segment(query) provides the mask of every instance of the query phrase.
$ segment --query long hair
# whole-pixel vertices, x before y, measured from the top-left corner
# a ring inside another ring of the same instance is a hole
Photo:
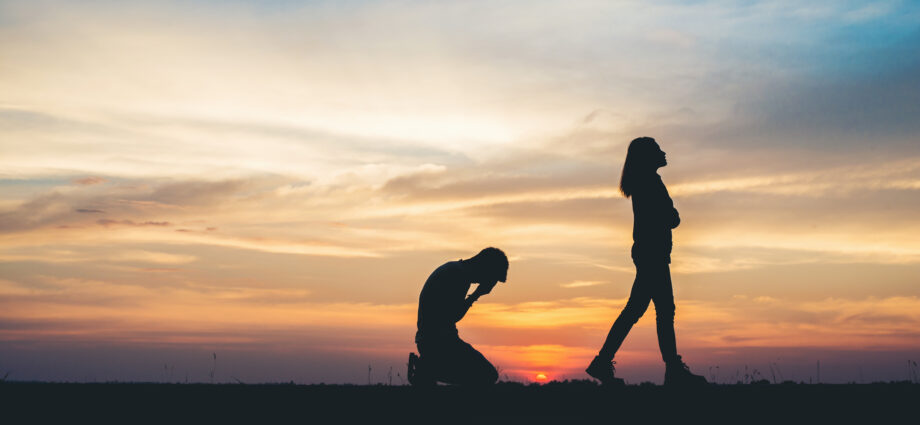
[[[658,150],[656,141],[650,137],[639,137],[630,142],[624,164],[619,188],[625,197],[629,198],[635,191],[639,183],[639,175],[653,168],[655,159],[653,155]]]

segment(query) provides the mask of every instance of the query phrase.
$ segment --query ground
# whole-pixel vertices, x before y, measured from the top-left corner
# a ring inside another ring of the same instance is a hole
[[[649,385],[603,388],[584,380],[533,385],[503,383],[484,389],[468,389],[442,386],[426,389],[397,386],[302,385],[285,384],[243,385],[112,383],[87,384],[0,382],[0,404],[3,417],[17,419],[8,423],[57,423],[74,420],[115,423],[155,422],[160,423],[400,423],[487,423],[504,424],[661,422],[712,423],[778,422],[787,423],[811,422],[878,423],[882,420],[915,422],[918,417],[920,385],[905,383],[835,385],[806,385],[802,384],[714,385],[701,388],[683,389]]]

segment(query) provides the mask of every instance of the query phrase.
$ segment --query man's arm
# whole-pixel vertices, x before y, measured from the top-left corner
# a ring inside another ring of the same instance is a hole
[[[465,315],[475,301],[476,301],[482,296],[491,292],[497,282],[493,282],[489,283],[480,283],[474,292],[465,299],[460,309],[456,318],[456,322],[460,321]]]

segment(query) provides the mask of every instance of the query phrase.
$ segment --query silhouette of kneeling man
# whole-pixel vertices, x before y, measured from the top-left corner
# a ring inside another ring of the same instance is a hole
[[[429,276],[420,294],[417,325],[418,329],[415,339],[420,356],[410,353],[409,360],[408,380],[412,385],[421,386],[433,385],[439,382],[461,385],[490,385],[497,381],[498,373],[494,366],[480,353],[469,344],[459,338],[456,323],[462,319],[475,301],[482,296],[490,293],[498,281],[505,282],[507,275],[508,259],[500,249],[490,247],[484,249],[475,256],[469,259],[448,262],[440,266]],[[479,284],[473,293],[466,296],[473,282]]]

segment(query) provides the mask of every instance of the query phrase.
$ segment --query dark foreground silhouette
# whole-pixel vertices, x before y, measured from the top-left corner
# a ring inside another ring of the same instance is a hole
[[[692,374],[677,352],[674,326],[675,306],[669,266],[672,247],[672,230],[680,225],[680,217],[656,169],[667,166],[666,156],[654,139],[647,137],[640,137],[632,141],[629,145],[620,183],[620,188],[624,196],[632,198],[632,207],[634,215],[632,259],[636,267],[636,276],[626,305],[612,326],[600,352],[586,369],[587,374],[607,385],[623,385],[623,380],[615,376],[614,356],[634,324],[642,317],[651,302],[655,302],[657,332],[660,351],[666,366],[665,385],[706,385],[705,377]]]
[[[692,389],[647,385],[602,388],[591,382],[577,381],[527,386],[511,383],[500,383],[494,386],[470,388],[451,386],[420,388],[405,386],[374,386],[195,384],[92,384],[0,383],[4,423],[300,423],[360,423],[427,424],[458,423],[469,424],[610,423],[610,415],[617,414],[616,423],[659,423],[667,420],[682,423],[805,423],[910,423],[917,420],[916,400],[920,400],[920,384],[811,385],[711,385]]]
[[[441,265],[427,279],[420,294],[417,325],[418,329],[415,339],[420,356],[410,353],[407,376],[411,384],[418,386],[430,386],[440,382],[462,385],[478,386],[493,384],[498,380],[498,371],[484,356],[470,345],[460,339],[456,325],[479,298],[489,293],[499,281],[504,282],[507,276],[508,262],[506,255],[499,249],[490,247],[483,250],[470,259],[453,261]],[[475,291],[467,296],[472,283],[479,283]]]

